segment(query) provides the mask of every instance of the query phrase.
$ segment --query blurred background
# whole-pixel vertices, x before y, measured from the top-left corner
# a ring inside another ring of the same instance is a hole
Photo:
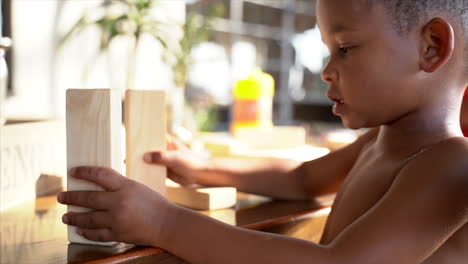
[[[256,70],[260,69],[274,79],[274,92],[272,118],[274,125],[303,126],[311,133],[341,127],[339,119],[331,113],[332,103],[325,97],[326,85],[320,78],[320,73],[328,57],[328,51],[321,41],[316,25],[315,0],[41,0],[2,0],[3,35],[12,38],[12,47],[6,55],[9,75],[4,111],[6,117],[23,118],[62,118],[65,114],[65,91],[69,88],[157,89],[167,91],[169,104],[177,105],[183,120],[179,121],[192,131],[228,131],[232,116],[233,90],[239,80],[245,79]]]

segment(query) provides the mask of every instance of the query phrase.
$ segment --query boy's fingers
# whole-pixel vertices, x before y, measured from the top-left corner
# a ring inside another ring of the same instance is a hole
[[[183,186],[190,184],[190,182],[184,177],[179,175],[179,174],[168,171],[167,177],[173,181]]]
[[[112,206],[110,194],[108,192],[98,191],[69,191],[60,193],[57,197],[58,202],[63,204],[72,205],[99,210],[105,210],[111,208]]]
[[[78,234],[88,239],[93,241],[104,242],[112,241],[114,240],[111,232],[110,229],[105,228],[97,229],[92,229],[80,228],[76,230]]]
[[[167,172],[167,177],[171,180],[179,184],[181,184],[182,178],[181,176],[175,173],[173,173],[170,171]]]
[[[159,164],[168,165],[168,164],[170,161],[170,155],[167,155],[167,153],[164,153],[160,151],[152,151],[144,154],[143,159],[145,162],[155,164]]]
[[[143,160],[147,163],[154,163],[158,161],[161,157],[161,153],[159,152],[146,152],[143,156]]]
[[[108,227],[111,220],[107,212],[99,211],[93,211],[95,212],[83,213],[78,213],[70,212],[66,214],[62,217],[62,221],[66,224],[76,226],[81,228],[94,229],[103,228]]]
[[[76,178],[81,179],[95,183],[103,187],[107,190],[114,191],[120,189],[126,179],[126,178],[121,175],[112,169],[108,168],[91,166],[82,166],[73,168],[69,171],[69,175]]]

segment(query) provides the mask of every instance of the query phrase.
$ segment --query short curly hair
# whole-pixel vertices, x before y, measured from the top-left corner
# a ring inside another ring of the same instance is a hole
[[[449,14],[452,18],[457,18],[463,30],[466,31],[468,27],[468,0],[371,0],[371,2],[383,3],[386,9],[394,20],[393,19],[393,24],[399,33],[404,33],[410,30],[413,25],[417,25],[420,20],[429,18],[427,17],[432,14],[443,13]]]
[[[444,13],[455,19],[463,31],[465,43],[465,53],[466,69],[468,73],[468,0],[367,0],[372,4],[379,3],[383,4],[388,13],[392,19],[393,26],[401,36],[407,33],[415,26],[419,24],[423,20],[427,20],[430,16]]]

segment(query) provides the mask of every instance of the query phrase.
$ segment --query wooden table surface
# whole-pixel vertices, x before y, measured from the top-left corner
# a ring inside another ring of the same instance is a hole
[[[126,244],[120,244],[115,247],[105,247],[75,244],[70,244],[67,239],[67,228],[61,221],[61,217],[66,211],[66,206],[59,204],[54,196],[47,196],[30,201],[8,210],[0,212],[0,263],[17,263],[21,264],[34,263],[85,263],[89,264],[102,263],[188,263],[159,248],[145,247],[138,247]],[[274,201],[262,197],[240,193],[236,207],[227,209],[201,212],[226,223],[256,230],[283,234],[313,241],[317,241],[321,234],[329,209],[331,197],[318,201]]]

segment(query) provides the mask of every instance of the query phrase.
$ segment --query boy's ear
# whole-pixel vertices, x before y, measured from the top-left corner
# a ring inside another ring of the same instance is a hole
[[[426,72],[434,72],[440,68],[449,60],[453,53],[454,49],[454,32],[452,26],[445,20],[441,18],[434,18],[423,28],[422,35],[421,55],[420,68]]]

